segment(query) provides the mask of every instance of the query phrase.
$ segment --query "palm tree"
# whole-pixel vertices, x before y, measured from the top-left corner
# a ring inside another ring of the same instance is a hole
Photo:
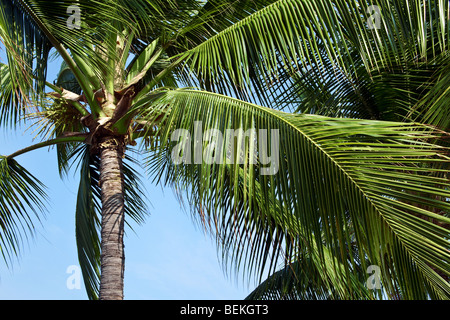
[[[6,262],[19,250],[23,235],[33,231],[33,213],[38,217],[46,196],[41,182],[16,162],[15,157],[42,147],[55,146],[61,175],[75,165],[81,176],[75,214],[78,254],[88,295],[93,299],[123,299],[124,265],[123,236],[127,217],[140,221],[145,213],[145,201],[130,153],[135,149],[147,155],[143,166],[157,183],[174,187],[189,203],[195,216],[216,238],[225,263],[261,280],[271,275],[249,298],[360,298],[449,299],[449,213],[448,149],[443,138],[448,137],[448,62],[449,34],[447,1],[379,1],[245,0],[87,1],[1,0],[0,37],[7,52],[7,64],[1,64],[0,125],[12,129],[24,120],[37,127],[41,142],[0,159],[0,248]],[[50,50],[64,61],[54,83],[45,80]],[[366,284],[368,267],[379,266],[381,289],[374,290]],[[382,8],[368,16],[372,8]]]

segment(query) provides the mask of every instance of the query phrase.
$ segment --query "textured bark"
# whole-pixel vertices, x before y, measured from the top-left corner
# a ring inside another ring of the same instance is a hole
[[[124,151],[123,143],[120,139],[114,138],[106,138],[99,144],[101,163],[100,181],[102,202],[101,244],[101,265],[100,300],[123,300],[123,295],[124,265],[125,262],[123,237],[124,233],[124,182],[122,172],[122,159]]]

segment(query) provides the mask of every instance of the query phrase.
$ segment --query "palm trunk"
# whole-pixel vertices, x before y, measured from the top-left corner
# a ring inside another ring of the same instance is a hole
[[[122,159],[124,152],[123,142],[119,139],[111,137],[103,140],[100,144],[100,156],[101,160],[100,175],[100,180],[102,203],[101,244],[101,270],[100,293],[100,300],[123,300],[123,295],[124,263],[125,262],[123,237],[124,233],[124,182],[122,172]]]

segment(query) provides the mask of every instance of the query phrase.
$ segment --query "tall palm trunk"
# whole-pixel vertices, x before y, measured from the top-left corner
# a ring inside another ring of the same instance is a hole
[[[122,171],[122,160],[124,152],[123,140],[117,138],[109,137],[104,139],[100,146],[101,167],[100,168],[100,180],[102,203],[101,244],[101,267],[100,300],[123,300],[123,295],[124,263],[125,262],[123,237],[124,233],[124,181]]]

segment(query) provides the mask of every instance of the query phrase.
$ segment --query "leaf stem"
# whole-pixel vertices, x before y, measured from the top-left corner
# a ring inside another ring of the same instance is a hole
[[[73,142],[84,142],[86,138],[86,134],[79,133],[78,135],[64,136],[49,140],[38,143],[27,147],[17,151],[5,157],[7,159],[11,159],[28,152],[36,150],[40,148],[41,148],[58,144]]]

